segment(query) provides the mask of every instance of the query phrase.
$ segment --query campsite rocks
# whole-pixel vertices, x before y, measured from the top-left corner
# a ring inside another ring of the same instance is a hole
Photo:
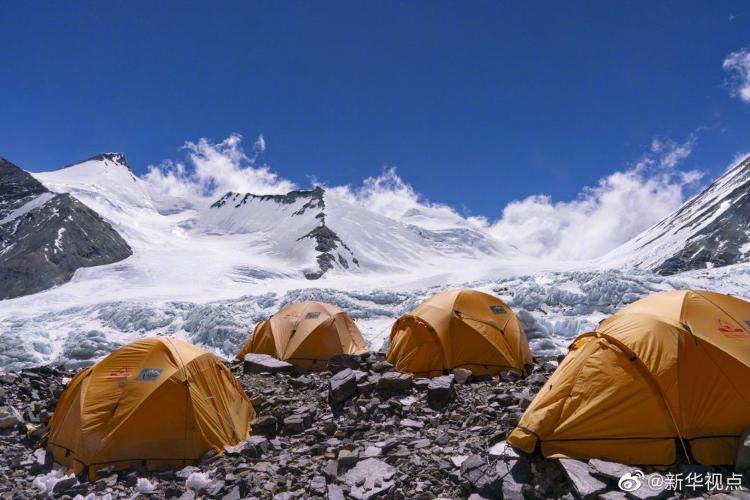
[[[295,373],[296,369],[293,365],[266,354],[255,354],[251,353],[245,355],[243,368],[246,373]]]
[[[382,498],[388,500],[451,498],[524,499],[571,498],[587,491],[600,491],[605,498],[622,498],[616,484],[620,465],[602,461],[563,463],[521,453],[507,445],[506,438],[522,413],[520,395],[535,396],[526,379],[500,376],[472,378],[462,385],[454,383],[454,375],[414,380],[397,372],[379,356],[347,358],[336,372],[281,372],[245,373],[244,362],[233,363],[232,370],[254,404],[258,415],[252,423],[253,435],[220,455],[177,471],[117,471],[93,481],[67,482],[57,488],[69,488],[56,496],[92,495],[125,498],[145,496],[136,490],[139,478],[147,479],[154,488],[151,499],[324,498]],[[0,431],[0,498],[44,498],[63,474],[47,468],[39,470],[40,434],[27,436],[23,420]],[[43,411],[51,412],[66,380],[73,373],[43,368],[18,373],[0,384],[6,395],[2,406],[15,408],[27,423],[29,414],[41,421]],[[43,492],[39,485],[49,476],[49,489]],[[640,491],[629,498],[642,498]]]

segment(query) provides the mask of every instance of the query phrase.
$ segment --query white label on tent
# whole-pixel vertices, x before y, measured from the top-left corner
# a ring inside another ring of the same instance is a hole
[[[497,305],[489,305],[490,309],[493,314],[504,314],[506,313],[505,309],[501,306]]]
[[[137,378],[139,380],[151,382],[155,381],[158,378],[162,371],[161,369],[149,368],[142,369]]]

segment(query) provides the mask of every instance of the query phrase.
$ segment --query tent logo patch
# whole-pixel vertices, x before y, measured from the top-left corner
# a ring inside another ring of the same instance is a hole
[[[320,312],[309,312],[305,315],[305,319],[316,319],[320,316]]]
[[[718,319],[718,325],[717,330],[722,333],[726,336],[730,337],[734,337],[747,335],[746,331],[742,328],[731,324],[726,322],[721,319]]]
[[[490,305],[489,307],[492,313],[495,314],[506,314],[506,310],[501,306],[497,305]]]
[[[158,378],[162,371],[161,369],[149,368],[142,369],[137,378],[138,380],[152,382]]]
[[[112,370],[109,375],[109,378],[127,378],[130,376],[130,372],[128,368],[127,367],[123,367],[115,370]]]

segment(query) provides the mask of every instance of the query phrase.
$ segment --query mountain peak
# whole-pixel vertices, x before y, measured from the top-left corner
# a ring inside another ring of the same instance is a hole
[[[112,152],[108,152],[95,155],[84,161],[108,161],[124,166],[130,170],[130,168],[124,153]]]
[[[698,195],[689,200],[674,212],[658,223],[603,257],[604,262],[619,265],[624,264],[668,275],[690,270],[724,266],[748,261],[750,257],[750,155],[738,162]]]

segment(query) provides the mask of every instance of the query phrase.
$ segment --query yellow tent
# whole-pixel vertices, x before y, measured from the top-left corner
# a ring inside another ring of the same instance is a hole
[[[630,464],[672,464],[680,456],[705,464],[733,464],[739,436],[750,424],[750,303],[734,297],[705,291],[673,291],[659,293],[633,303],[600,323],[596,332],[584,333],[571,345],[569,353],[536,397],[509,438],[509,443],[530,453],[541,442],[541,452],[547,457],[602,458]]]
[[[464,289],[446,291],[433,296],[423,302],[412,312],[399,318],[393,325],[390,336],[391,345],[386,359],[400,370],[420,376],[436,376],[455,368],[467,368],[476,375],[495,374],[506,370],[510,370],[525,374],[527,365],[533,362],[527,339],[517,318],[510,307],[497,298],[482,292]]]
[[[57,462],[68,466],[73,473],[85,471],[94,479],[98,469],[111,465],[121,469],[140,465],[152,470],[164,464],[176,467],[188,466],[208,451],[223,452],[224,445],[234,445],[248,437],[255,412],[247,396],[228,368],[215,356],[204,349],[176,339],[156,337],[139,340],[118,349],[96,364],[79,372],[70,382],[60,398],[50,424],[48,447]]]
[[[237,359],[242,359],[248,353],[267,354],[308,369],[321,370],[327,368],[327,362],[331,356],[339,354],[363,354],[367,352],[367,346],[358,328],[346,312],[330,304],[312,301],[290,304],[283,308],[270,318],[257,324],[252,335],[237,355]]]

